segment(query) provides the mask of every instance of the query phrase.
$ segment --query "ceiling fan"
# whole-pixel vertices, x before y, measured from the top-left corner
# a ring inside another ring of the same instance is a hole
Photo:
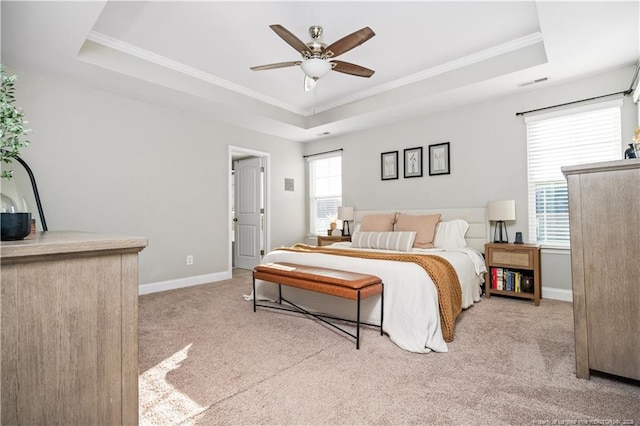
[[[250,70],[257,71],[296,66],[300,66],[305,74],[304,86],[306,91],[313,90],[318,80],[332,70],[351,75],[368,78],[372,76],[375,71],[352,63],[336,60],[334,58],[362,44],[374,36],[376,34],[367,26],[327,46],[319,40],[324,30],[319,26],[310,26],[309,31],[312,41],[308,43],[303,42],[289,31],[279,24],[274,24],[269,27],[287,43],[302,55],[302,60],[276,63],[251,67]]]

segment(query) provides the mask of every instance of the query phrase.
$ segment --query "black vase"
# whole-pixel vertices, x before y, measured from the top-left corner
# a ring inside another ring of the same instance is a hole
[[[31,212],[6,213],[1,213],[0,222],[1,233],[0,240],[4,241],[19,240],[23,239],[29,235],[31,231]]]
[[[629,148],[626,149],[624,153],[624,158],[626,159],[637,158],[636,149],[635,151],[634,144],[629,144]]]

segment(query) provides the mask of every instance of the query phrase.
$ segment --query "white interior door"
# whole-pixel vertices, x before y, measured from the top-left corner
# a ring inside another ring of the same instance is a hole
[[[262,175],[262,158],[258,157],[235,161],[234,166],[235,174],[235,236],[234,265],[239,268],[250,269],[259,264],[261,259],[261,248],[262,222],[261,218],[262,208]]]

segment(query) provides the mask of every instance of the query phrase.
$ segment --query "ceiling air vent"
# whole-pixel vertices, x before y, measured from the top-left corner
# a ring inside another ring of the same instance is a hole
[[[521,83],[517,84],[518,87],[523,87],[527,86],[544,82],[548,80],[547,76],[542,78],[536,79],[534,80]]]

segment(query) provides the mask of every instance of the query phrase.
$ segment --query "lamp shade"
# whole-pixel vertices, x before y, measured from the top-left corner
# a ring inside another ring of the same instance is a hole
[[[332,67],[328,60],[317,58],[311,58],[302,62],[301,67],[304,73],[310,78],[314,80],[321,78],[327,74],[331,69]]]
[[[349,221],[354,219],[354,208],[352,207],[346,207],[340,206],[342,207],[338,207],[338,213],[337,218],[340,220],[345,220]]]
[[[516,219],[515,208],[515,200],[506,200],[504,201],[491,201],[487,203],[488,219],[492,221],[513,221]]]

